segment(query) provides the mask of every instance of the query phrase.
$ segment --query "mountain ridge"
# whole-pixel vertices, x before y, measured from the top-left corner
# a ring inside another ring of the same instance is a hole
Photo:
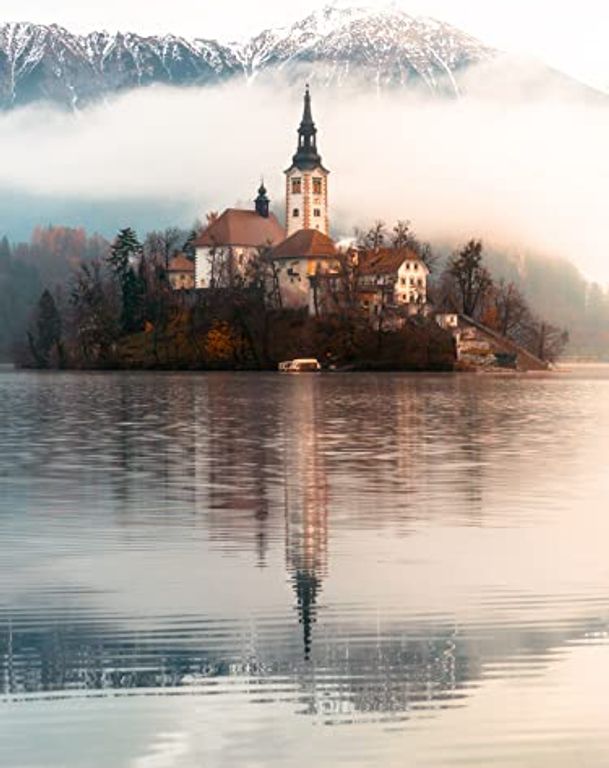
[[[262,76],[280,76],[301,83],[305,80],[324,86],[367,83],[377,89],[414,87],[431,96],[455,98],[481,85],[486,94],[503,87],[496,84],[497,62],[501,71],[499,80],[506,80],[514,92],[519,91],[536,100],[549,90],[561,90],[568,96],[607,99],[607,95],[555,70],[537,63],[525,73],[517,60],[510,56],[505,67],[504,54],[451,25],[429,17],[413,16],[396,7],[382,10],[356,6],[348,8],[326,6],[287,26],[267,29],[241,42],[226,42],[204,37],[188,38],[174,34],[142,35],[132,32],[94,31],[78,35],[57,24],[44,25],[25,22],[0,24],[0,111],[44,101],[73,111],[134,88],[160,84],[182,87],[215,85],[238,77],[250,81]],[[484,69],[476,85],[472,85],[471,71]]]
[[[362,8],[339,9],[330,6],[314,12],[291,26],[265,30],[243,42],[222,42],[201,37],[188,39],[177,35],[141,35],[131,32],[94,31],[84,35],[74,34],[57,24],[43,25],[23,22],[0,25],[0,108],[7,109],[39,101],[48,101],[70,108],[78,108],[99,99],[127,89],[158,83],[181,85],[207,85],[238,76],[252,79],[262,72],[278,70],[284,73],[303,68],[311,69],[311,78],[327,84],[349,80],[355,73],[364,73],[382,87],[421,84],[433,93],[459,94],[456,76],[461,69],[493,57],[496,52],[455,27],[436,20],[411,16],[400,10],[373,11]]]

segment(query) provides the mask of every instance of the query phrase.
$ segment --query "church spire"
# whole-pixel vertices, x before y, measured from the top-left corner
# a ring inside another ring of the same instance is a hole
[[[258,195],[255,201],[255,207],[256,213],[264,218],[269,218],[269,203],[270,203],[266,188],[262,179],[258,191]]]
[[[298,131],[298,145],[296,154],[293,157],[293,164],[300,170],[310,170],[321,165],[321,158],[317,150],[316,139],[317,130],[312,115],[310,90],[307,83],[304,98],[304,103],[303,116]]]

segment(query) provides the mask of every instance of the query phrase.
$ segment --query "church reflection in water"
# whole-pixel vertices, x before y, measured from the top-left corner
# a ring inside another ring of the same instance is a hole
[[[312,627],[316,620],[317,604],[323,581],[327,574],[328,558],[328,511],[329,491],[327,474],[324,465],[324,455],[319,444],[320,438],[319,421],[315,412],[316,400],[314,388],[309,381],[295,380],[289,383],[293,388],[293,393],[282,419],[283,465],[285,481],[284,495],[286,565],[294,589],[299,620],[303,630],[304,659],[309,659],[312,645]]]
[[[445,494],[434,493],[454,466],[468,467],[464,482],[454,484],[453,506],[468,510],[468,523],[479,524],[489,486],[484,476],[480,439],[482,419],[505,419],[503,409],[490,416],[467,404],[467,390],[460,399],[436,397],[431,411],[425,383],[413,382],[407,390],[393,378],[374,378],[374,391],[359,394],[357,378],[256,377],[257,398],[251,398],[252,378],[219,376],[151,379],[152,394],[142,378],[135,405],[133,390],[116,387],[113,400],[105,399],[104,422],[80,479],[96,492],[93,523],[99,527],[98,545],[102,556],[140,549],[147,557],[135,561],[141,570],[119,595],[124,613],[115,610],[116,589],[112,572],[97,574],[96,589],[84,580],[69,595],[35,582],[24,584],[15,603],[0,600],[0,692],[8,696],[29,692],[193,687],[205,681],[234,677],[272,688],[278,680],[291,682],[294,705],[311,714],[405,714],[414,706],[436,706],[466,694],[468,684],[478,679],[487,659],[506,658],[525,646],[542,659],[545,652],[598,625],[594,620],[531,624],[456,628],[438,615],[422,619],[401,604],[381,623],[367,605],[350,608],[357,596],[337,582],[330,547],[345,546],[344,533],[364,538],[367,533],[407,536],[421,518],[445,515]],[[170,544],[196,562],[214,557],[237,584],[241,602],[223,604],[223,589],[208,570],[209,585],[193,584],[187,564],[173,572],[190,599],[164,604],[160,613],[148,616],[140,604]],[[89,541],[78,532],[84,513],[78,484],[67,476],[61,494],[74,494],[73,521],[63,505],[62,519],[75,525],[54,528],[55,541],[58,562],[64,553],[86,557]],[[147,426],[135,425],[130,414],[155,398],[162,404]],[[273,590],[264,602],[256,592],[253,575]],[[77,423],[70,433],[79,446],[89,439]],[[472,418],[450,419],[455,407],[463,407]],[[220,593],[212,615],[206,589]],[[67,439],[62,448],[68,455],[78,453]],[[23,578],[35,578],[35,570],[24,568]]]

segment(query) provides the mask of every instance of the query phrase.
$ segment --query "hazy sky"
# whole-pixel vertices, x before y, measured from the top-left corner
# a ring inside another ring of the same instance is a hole
[[[412,13],[434,16],[451,22],[492,44],[505,49],[519,51],[539,58],[597,85],[609,86],[609,47],[605,44],[609,29],[609,3],[605,0],[512,0],[505,2],[486,0],[402,0],[399,5]],[[228,38],[242,37],[266,27],[290,23],[317,7],[327,4],[322,0],[314,0],[305,4],[291,0],[224,0],[220,3],[203,0],[108,0],[101,3],[90,3],[77,0],[3,0],[0,14],[2,21],[25,20],[44,23],[57,22],[75,31],[87,31],[94,28],[122,29],[149,33],[169,31],[183,35]],[[367,0],[348,3],[339,0],[339,5],[357,5],[378,6],[387,5],[386,0]]]

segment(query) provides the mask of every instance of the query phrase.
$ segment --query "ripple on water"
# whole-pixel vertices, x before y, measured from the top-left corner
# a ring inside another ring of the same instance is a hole
[[[605,500],[609,487],[604,457],[609,449],[609,376],[563,376],[545,379],[386,375],[293,377],[239,375],[129,374],[44,376],[3,372],[0,378],[0,694],[4,706],[0,735],[1,764],[59,766],[103,764],[103,729],[114,728],[113,765],[304,765],[306,755],[324,765],[402,765],[405,758],[423,765],[603,765],[609,746],[597,710],[606,676],[608,624]],[[68,746],[62,735],[77,724],[83,736]]]

